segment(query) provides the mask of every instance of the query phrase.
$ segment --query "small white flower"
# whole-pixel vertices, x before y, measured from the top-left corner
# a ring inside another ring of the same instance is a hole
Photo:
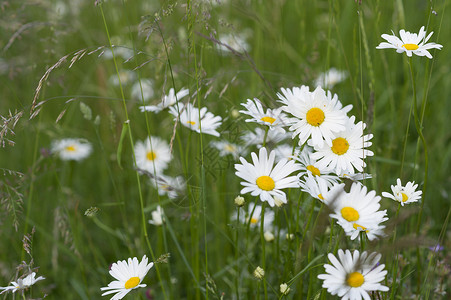
[[[246,132],[240,139],[244,142],[246,146],[255,145],[259,148],[262,146],[264,139],[265,134],[265,130],[261,128],[255,128],[254,132],[250,131]],[[288,132],[283,133],[278,131],[270,130],[269,130],[267,134],[266,140],[266,144],[276,145],[280,142],[288,138],[292,135]]]
[[[222,141],[213,141],[210,143],[212,147],[217,148],[215,149],[219,150],[219,156],[224,157],[228,155],[231,155],[234,159],[238,159],[240,155],[244,154],[244,149],[242,146],[232,143],[231,143],[224,140]]]
[[[315,146],[316,152],[311,155],[312,158],[317,160],[319,168],[327,168],[334,171],[337,174],[347,173],[345,174],[354,174],[354,168],[355,169],[362,173],[364,167],[366,167],[364,160],[367,156],[372,156],[375,154],[366,148],[372,145],[371,141],[373,134],[363,135],[363,131],[366,127],[366,123],[360,122],[354,125],[355,117],[351,116],[348,120],[345,130],[340,132],[334,133],[331,145],[323,145],[323,147]],[[309,141],[309,145],[314,144]]]
[[[264,238],[266,242],[272,242],[275,238],[274,234],[270,231],[265,231],[264,234]]]
[[[127,60],[131,58],[134,54],[133,49],[131,49],[127,47],[121,46],[115,46],[113,45],[114,56],[117,58],[117,57],[121,57],[123,60]],[[113,54],[110,48],[108,48],[101,54],[103,58],[108,59],[113,59]]]
[[[261,280],[262,280],[265,275],[265,273],[264,268],[263,270],[260,266],[256,266],[258,267],[254,270],[253,274],[256,279]]]
[[[242,104],[246,109],[239,112],[251,116],[251,118],[246,120],[246,122],[253,122],[264,125],[269,126],[273,130],[277,130],[285,133],[283,126],[287,126],[287,119],[286,115],[282,112],[282,108],[274,109],[267,109],[265,111],[259,99],[255,98],[252,100],[248,99],[247,102]]]
[[[189,95],[189,90],[183,88],[178,92],[176,94],[174,88],[171,88],[168,95],[164,95],[162,101],[158,104],[156,105],[140,106],[140,110],[143,112],[146,111],[150,111],[155,113],[159,113],[160,111],[177,103],[181,99],[186,96]]]
[[[383,34],[380,36],[388,42],[381,42],[375,49],[384,49],[391,48],[396,49],[396,53],[401,53],[405,52],[410,58],[414,54],[420,56],[425,56],[431,59],[432,57],[428,50],[431,49],[440,49],[444,46],[434,43],[427,43],[433,33],[432,31],[426,38],[426,31],[424,30],[424,26],[422,26],[418,34],[416,33],[411,33],[402,29],[399,31],[400,37],[399,39],[392,31],[393,35]]]
[[[155,210],[151,212],[152,216],[152,220],[149,220],[148,223],[157,226],[161,226],[164,222],[164,212],[160,205],[158,205]]]
[[[222,117],[213,115],[211,112],[208,112],[206,107],[202,107],[200,110],[189,103],[185,106],[182,102],[178,104],[170,107],[170,113],[175,117],[174,119],[175,121],[179,115],[180,121],[182,125],[190,129],[199,133],[207,134],[219,137],[221,135],[216,130],[221,124]]]
[[[296,176],[288,176],[299,169],[298,165],[293,161],[282,160],[274,166],[275,154],[274,150],[268,156],[266,148],[262,147],[259,151],[259,156],[255,153],[251,153],[253,164],[247,162],[244,158],[240,157],[241,164],[235,164],[236,174],[239,177],[246,180],[240,183],[244,186],[240,193],[242,194],[249,193],[253,196],[259,196],[262,201],[267,202],[272,207],[276,204],[275,197],[283,203],[287,203],[286,195],[282,190],[282,189],[294,187],[298,187],[299,183]]]
[[[250,222],[250,226],[254,228],[259,228],[261,223],[262,215],[262,205],[256,205],[253,203],[249,203],[247,212],[245,217],[240,213],[240,222],[245,223]],[[275,216],[274,211],[270,210],[265,210],[264,221],[263,225],[264,231],[271,231],[273,228],[273,224]],[[232,220],[236,220],[236,211],[234,216],[232,216]]]
[[[109,77],[109,81],[112,85],[117,86],[121,85],[120,84],[124,86],[127,85],[132,82],[136,79],[136,75],[133,71],[125,69],[119,71],[119,76],[116,74],[114,74]]]
[[[70,138],[66,139],[58,140],[52,142],[51,152],[57,154],[61,160],[72,160],[79,161],[84,159],[89,156],[92,151],[92,147],[90,143],[83,139],[77,139]]]
[[[153,186],[158,186],[158,192],[160,196],[166,195],[171,199],[179,198],[178,197],[183,194],[186,188],[186,182],[182,176],[172,177],[160,174],[156,176],[156,179],[152,178],[150,180]]]
[[[370,300],[370,296],[367,292],[374,291],[389,291],[388,287],[384,286],[380,283],[384,280],[387,271],[383,270],[385,266],[384,264],[377,265],[382,255],[374,252],[368,255],[366,251],[360,254],[357,249],[352,253],[348,250],[344,251],[340,249],[338,251],[338,259],[331,253],[327,254],[331,264],[324,265],[326,273],[318,275],[318,278],[324,280],[322,287],[327,289],[327,291],[333,295],[337,295],[343,299],[348,300],[362,300],[360,299]]]
[[[141,82],[138,81],[134,83],[131,89],[131,96],[134,100],[142,103],[143,101],[146,102],[150,100],[154,95],[153,84],[151,80],[147,79],[141,79]]]
[[[239,52],[244,51],[248,52],[250,50],[250,46],[249,45],[246,41],[246,34],[221,34],[218,39],[222,44],[226,44],[224,45],[219,44],[217,44],[217,48],[222,51],[221,52],[222,54],[226,54],[232,52],[229,48],[225,46],[226,45],[228,46],[234,50]]]
[[[285,105],[282,109],[295,117],[288,120],[292,126],[288,129],[294,133],[292,137],[299,136],[299,144],[302,145],[310,138],[311,144],[321,147],[325,144],[331,145],[335,133],[345,130],[347,118],[347,114],[351,109],[353,105],[349,105],[343,108],[336,94],[332,95],[330,91],[325,92],[321,87],[317,87],[312,93],[307,86],[301,86],[301,88],[293,88],[293,90],[285,89],[281,88],[282,94],[277,94],[280,100]]]
[[[289,286],[285,283],[281,283],[283,284],[280,284],[280,293],[283,295],[288,295],[291,290]]]
[[[294,152],[293,154],[293,146],[292,146],[288,144],[281,144],[274,148],[275,154],[276,152],[275,161],[277,162],[283,159],[290,160],[294,159],[299,153],[299,147],[295,147]]]
[[[338,224],[342,227],[347,235],[353,240],[358,236],[361,231],[365,232],[370,241],[384,235],[382,230],[384,227],[381,223],[387,220],[386,211],[379,211],[381,197],[376,195],[376,191],[369,191],[367,194],[367,188],[356,182],[352,184],[349,194],[343,190],[344,184],[335,185],[328,193],[324,195],[324,202],[334,211],[330,216],[336,219]]]
[[[340,71],[335,68],[330,68],[327,72],[321,73],[315,81],[315,86],[321,86],[327,89],[331,89],[337,84],[343,81],[347,78],[347,72],[343,71]]]
[[[326,195],[329,191],[330,185],[331,184],[321,177],[309,174],[303,178],[305,180],[301,180],[300,183],[301,190],[306,192],[310,194],[312,197],[317,199],[321,201],[322,203],[324,200],[324,196],[322,195]]]
[[[109,283],[107,287],[103,287],[99,290],[106,291],[101,295],[103,296],[111,294],[116,293],[110,300],[117,300],[121,299],[126,295],[132,290],[141,287],[146,287],[146,284],[141,284],[142,280],[153,266],[153,262],[148,263],[148,259],[145,254],[140,263],[136,257],[132,258],[128,258],[128,261],[118,261],[115,263],[113,263],[109,272],[116,280]]]
[[[163,140],[158,137],[149,137],[143,142],[139,141],[136,143],[134,148],[135,152],[136,165],[138,169],[141,169],[148,172],[152,175],[154,175],[154,171],[158,174],[164,171],[167,167],[172,158],[172,156],[170,152],[170,148],[166,141]]]
[[[14,293],[19,290],[23,290],[33,285],[38,281],[45,279],[42,275],[37,278],[35,278],[36,274],[37,273],[33,272],[32,273],[28,275],[24,278],[22,279],[18,279],[17,282],[11,282],[11,286],[4,287],[0,287],[0,290],[3,290],[0,294],[2,294],[6,292],[11,291]]]
[[[382,196],[393,199],[393,200],[398,201],[402,205],[419,201],[421,199],[422,191],[415,191],[418,186],[419,185],[414,183],[416,182],[407,182],[406,187],[402,186],[401,180],[398,177],[397,182],[397,186],[391,185],[391,187],[393,194],[392,194],[385,192],[382,193]]]

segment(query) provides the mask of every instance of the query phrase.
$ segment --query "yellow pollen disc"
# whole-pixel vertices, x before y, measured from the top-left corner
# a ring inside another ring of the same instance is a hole
[[[364,278],[362,274],[358,272],[353,272],[348,275],[346,280],[347,284],[351,287],[360,287],[364,282]]]
[[[266,191],[270,191],[274,189],[275,185],[275,183],[273,179],[271,177],[267,176],[259,176],[261,177],[257,178],[256,183],[259,188]]]
[[[403,47],[407,50],[416,50],[420,47],[416,44],[403,44],[402,47]]]
[[[251,218],[250,222],[253,224],[254,224],[258,223],[258,219],[254,218]]]
[[[325,118],[325,114],[324,114],[323,110],[320,109],[315,107],[316,108],[312,108],[307,112],[306,117],[307,122],[311,125],[316,127],[320,126],[323,122]]]
[[[350,222],[357,221],[359,218],[359,214],[354,208],[350,207],[345,207],[341,209],[341,211],[342,217],[346,220]]]
[[[318,176],[322,175],[321,174],[318,168],[314,167],[313,165],[310,165],[305,168],[310,171],[311,171],[313,175]]]
[[[225,148],[226,151],[232,153],[236,152],[236,148],[235,146],[230,144],[226,144],[224,148]]]
[[[267,122],[271,124],[273,124],[276,120],[277,119],[270,117],[266,116],[262,118],[261,117],[261,121]]]
[[[147,152],[146,156],[147,160],[153,161],[154,159],[155,161],[156,155],[153,151],[148,151],[150,152]]]
[[[196,123],[193,121],[187,121],[187,123],[191,125],[195,125]]]
[[[349,148],[349,144],[345,138],[340,137],[338,138],[337,138],[332,141],[332,145],[331,149],[333,152],[334,153],[338,155],[342,155],[346,153],[347,152]]]
[[[359,228],[361,228],[363,231],[368,232],[368,230],[366,229],[367,228],[356,223],[354,223],[353,226],[353,228],[357,230]]]
[[[319,198],[322,200],[324,200],[323,196],[321,195],[323,194],[319,194],[318,197]]]
[[[126,281],[125,286],[126,289],[130,289],[136,287],[138,285],[140,281],[139,277],[132,277]]]
[[[401,193],[402,197],[402,202],[406,202],[408,200],[408,196],[404,193]]]
[[[68,146],[64,149],[67,151],[72,152],[76,150],[75,146]]]

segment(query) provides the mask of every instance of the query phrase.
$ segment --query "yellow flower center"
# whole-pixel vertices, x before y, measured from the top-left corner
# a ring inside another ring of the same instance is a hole
[[[274,189],[275,185],[275,183],[273,179],[271,177],[267,176],[259,176],[261,177],[257,178],[256,183],[259,188],[266,191],[270,191]]]
[[[312,108],[307,112],[306,117],[307,122],[311,125],[316,127],[320,126],[323,122],[325,118],[325,114],[324,114],[323,110],[320,109],[315,107],[316,108]]]
[[[76,150],[75,146],[69,145],[71,146],[68,146],[64,149],[67,151],[72,152]]]
[[[347,152],[349,148],[349,144],[345,138],[340,137],[338,138],[337,138],[332,141],[332,145],[331,149],[333,152],[334,153],[338,155],[342,155],[346,153]]]
[[[195,125],[197,123],[193,121],[187,121],[187,123],[191,125]]]
[[[420,47],[416,44],[403,44],[402,47],[403,47],[407,50],[416,50]]]
[[[139,284],[140,280],[139,277],[132,277],[126,281],[125,286],[126,289],[131,289],[135,287]]]
[[[320,195],[319,193],[318,198],[321,198],[319,199],[324,200],[324,198],[321,193]]]
[[[250,222],[253,224],[254,224],[258,223],[258,219],[254,218],[251,218]]]
[[[316,176],[320,176],[321,175],[320,170],[312,165],[309,165],[305,168],[308,170],[314,175]]]
[[[353,272],[348,275],[346,280],[347,284],[351,287],[360,287],[364,282],[364,278],[362,274],[358,272]]]
[[[368,232],[368,230],[366,229],[367,228],[356,223],[354,223],[353,226],[353,228],[357,230],[359,228],[361,228],[363,231]]]
[[[266,117],[261,118],[261,121],[267,122],[271,124],[273,124],[276,120],[277,119],[268,116],[264,116]]]
[[[359,214],[354,208],[350,207],[345,207],[341,209],[341,211],[342,217],[346,220],[350,222],[357,221],[359,218]]]
[[[404,193],[401,193],[402,197],[402,202],[406,202],[408,200],[408,196]]]
[[[148,152],[147,152],[146,156],[147,160],[151,161],[155,160],[156,156],[155,152],[151,151],[150,151]]]
[[[236,152],[236,148],[235,146],[230,144],[226,144],[224,148],[227,152],[232,153]]]

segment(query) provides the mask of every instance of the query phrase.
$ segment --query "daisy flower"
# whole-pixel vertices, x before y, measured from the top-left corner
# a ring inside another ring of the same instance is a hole
[[[221,157],[225,157],[225,156],[229,155],[233,156],[234,159],[238,159],[240,155],[244,153],[244,149],[242,146],[232,143],[228,143],[230,142],[224,140],[222,141],[213,141],[209,144],[218,150]]]
[[[186,182],[182,176],[172,177],[160,174],[156,176],[156,179],[151,179],[150,181],[154,187],[158,187],[158,192],[160,196],[167,195],[170,199],[174,199],[178,197],[184,193],[186,186]]]
[[[300,171],[298,175],[299,177],[306,176],[310,174],[316,177],[320,177],[328,182],[329,187],[333,185],[334,183],[338,182],[338,177],[334,175],[330,174],[330,170],[324,167],[320,167],[316,160],[312,156],[313,152],[310,147],[306,145],[300,154],[295,157],[296,161],[300,163]]]
[[[117,74],[111,75],[109,78],[109,82],[113,85],[115,86],[124,85],[122,86],[130,84],[129,83],[134,81],[136,77],[136,75],[133,71],[124,69],[124,70],[119,71],[119,77]]]
[[[264,125],[269,126],[273,130],[277,130],[282,132],[286,132],[282,127],[287,125],[286,120],[286,115],[282,112],[282,108],[274,109],[267,109],[265,111],[259,99],[255,98],[252,100],[248,99],[247,102],[242,104],[247,110],[241,110],[238,112],[251,116],[251,118],[246,120],[246,122],[253,122]]]
[[[157,173],[157,174],[163,172],[167,167],[172,158],[169,145],[162,139],[158,137],[148,137],[144,142],[138,141],[135,145],[134,149],[135,153],[136,164],[137,168],[148,172],[152,174]]]
[[[321,201],[322,203],[324,200],[324,196],[322,195],[326,195],[329,191],[330,185],[326,180],[321,177],[312,175],[313,174],[309,174],[303,178],[305,179],[300,181],[300,186],[302,191],[309,193],[312,197],[317,199]]]
[[[347,235],[353,240],[358,236],[361,231],[365,232],[369,240],[372,240],[383,234],[381,230],[385,227],[379,224],[389,219],[386,216],[386,210],[379,212],[381,196],[377,196],[375,191],[367,192],[367,188],[359,183],[352,183],[349,194],[343,191],[340,193],[335,193],[334,198],[327,194],[324,196],[325,202],[334,212],[329,216],[336,219],[338,224],[342,227]],[[340,184],[339,187],[344,188],[344,184]]]
[[[102,296],[111,294],[116,293],[110,300],[117,300],[121,299],[130,292],[130,291],[139,287],[146,287],[146,284],[141,284],[143,279],[150,269],[154,265],[153,262],[148,263],[148,259],[145,254],[140,263],[136,257],[132,258],[128,258],[128,261],[118,261],[115,263],[113,263],[109,272],[116,280],[109,283],[107,287],[100,288],[101,291],[107,291],[102,294]]]
[[[343,81],[347,78],[347,73],[344,71],[340,71],[335,68],[331,68],[326,72],[320,74],[315,81],[315,86],[321,86],[327,89],[331,89],[337,84]]]
[[[331,253],[327,254],[331,264],[324,265],[326,273],[318,275],[318,278],[324,280],[322,287],[327,289],[327,291],[333,295],[337,295],[344,300],[359,300],[361,299],[370,300],[371,298],[368,292],[375,291],[381,291],[385,292],[390,289],[379,282],[384,280],[387,271],[383,270],[386,265],[378,263],[382,255],[375,252],[368,254],[365,250],[361,255],[357,249],[352,253],[348,250],[344,251],[340,249],[338,251],[338,259]]]
[[[51,147],[51,152],[58,155],[61,160],[71,160],[80,161],[84,159],[89,156],[92,151],[92,145],[84,139],[78,139],[69,138],[60,140],[53,141]]]
[[[182,102],[177,105],[169,107],[171,114],[175,117],[174,119],[175,121],[179,115],[181,124],[199,133],[202,131],[203,134],[207,134],[212,135],[219,137],[221,135],[216,130],[221,124],[222,117],[218,116],[215,116],[204,107],[199,110],[199,109],[193,106],[193,104],[189,103],[185,106]]]
[[[147,79],[141,79],[141,83],[140,81],[134,83],[131,89],[131,96],[135,101],[142,102],[142,101],[146,102],[150,100],[154,95],[153,84],[151,80]]]
[[[398,201],[402,205],[419,201],[421,199],[422,191],[415,191],[418,186],[419,185],[414,183],[416,182],[407,182],[406,187],[402,186],[401,180],[398,177],[397,182],[397,186],[391,185],[391,187],[393,194],[392,194],[385,192],[382,193],[382,196],[393,199],[393,200]]]
[[[277,204],[287,203],[286,194],[281,190],[285,188],[298,187],[299,185],[297,176],[288,176],[299,169],[298,165],[293,161],[288,161],[284,159],[280,161],[274,166],[275,154],[272,150],[268,157],[266,148],[262,147],[259,151],[259,156],[255,153],[251,153],[253,163],[248,163],[244,158],[240,157],[241,164],[235,164],[236,174],[239,177],[245,180],[240,183],[244,186],[240,193],[242,194],[251,193],[252,196],[260,196],[260,199],[264,202],[266,201],[272,207]]]
[[[336,174],[340,174],[344,173],[349,174],[354,174],[354,169],[355,169],[362,173],[364,167],[366,167],[364,160],[367,156],[371,156],[375,155],[372,151],[365,149],[373,144],[369,140],[374,136],[371,134],[363,135],[363,131],[366,127],[366,123],[360,122],[354,125],[355,117],[351,116],[348,120],[345,130],[340,132],[334,133],[331,145],[324,145],[321,147],[316,145],[311,141],[309,141],[309,145],[314,146],[316,152],[311,155],[312,158],[318,160],[318,166],[321,168],[327,168],[335,171]]]
[[[6,292],[11,291],[14,293],[19,290],[23,290],[33,285],[38,281],[45,279],[42,275],[37,278],[35,278],[36,274],[37,273],[33,272],[32,273],[28,275],[24,278],[22,279],[18,279],[17,282],[11,282],[11,286],[4,287],[0,287],[0,290],[3,290],[0,294],[2,294]]]
[[[141,106],[140,107],[141,112],[148,111],[155,112],[153,113],[158,113],[162,110],[175,104],[181,99],[189,94],[189,90],[183,88],[178,92],[176,94],[174,88],[171,88],[168,95],[164,95],[162,100],[159,104],[155,105]]]
[[[400,37],[399,39],[392,30],[393,35],[383,34],[380,36],[388,42],[381,42],[375,49],[384,49],[391,48],[396,49],[396,53],[401,53],[406,52],[407,56],[411,57],[412,53],[419,56],[425,56],[431,59],[432,57],[428,50],[431,49],[437,49],[441,50],[443,46],[439,44],[433,43],[427,43],[433,33],[432,31],[426,38],[426,31],[424,30],[424,26],[422,26],[418,34],[414,33],[407,32],[403,29],[399,30]]]
[[[151,212],[152,218],[152,219],[148,221],[148,223],[157,226],[161,226],[164,222],[164,214],[163,210],[160,205],[158,205],[155,210]]]
[[[347,114],[351,109],[353,105],[349,105],[343,108],[336,94],[332,95],[329,91],[325,92],[321,87],[317,87],[313,92],[309,92],[309,87],[303,86],[300,88],[291,90],[282,88],[282,94],[277,94],[280,100],[284,105],[282,109],[295,117],[288,120],[292,126],[288,129],[294,132],[292,137],[299,136],[299,144],[302,145],[310,138],[313,145],[321,147],[324,145],[324,141],[330,146],[335,133],[345,130]]]
[[[259,228],[262,214],[262,205],[257,205],[253,203],[249,203],[248,208],[246,214],[240,214],[240,222],[246,224],[250,221],[250,227],[255,228]],[[274,211],[267,209],[264,216],[264,231],[271,231],[273,228],[273,224],[275,216]],[[237,220],[237,211],[235,211],[231,218],[232,222]]]
[[[245,143],[246,147],[250,146],[251,145],[255,145],[259,148],[262,146],[265,135],[265,130],[261,128],[256,128],[253,132],[251,131],[246,132],[241,138],[241,140]],[[270,130],[269,130],[266,137],[266,144],[268,145],[269,144],[276,145],[280,142],[290,137],[291,134],[287,132],[283,133],[278,131]]]
[[[250,48],[250,46],[248,42],[247,44],[246,38],[247,34],[243,33],[239,33],[241,34],[224,34],[220,35],[218,39],[222,44],[217,44],[217,48],[221,51],[221,54],[226,54],[232,52],[229,48],[225,46],[226,45],[233,49],[233,50],[238,51],[242,51],[249,52]]]
[[[299,153],[299,147],[295,147],[294,154],[293,153],[293,146],[292,146],[288,144],[281,144],[283,145],[279,145],[273,149],[276,153],[275,160],[277,162],[283,159],[291,160],[295,158]]]

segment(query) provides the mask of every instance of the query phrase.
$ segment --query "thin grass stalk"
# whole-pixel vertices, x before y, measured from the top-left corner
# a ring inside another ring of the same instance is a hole
[[[237,206],[237,212],[236,229],[235,248],[235,262],[237,262],[239,258],[239,237],[240,217],[240,208],[241,207]],[[239,264],[236,264],[236,269],[235,284],[236,294],[237,300],[241,299],[240,298],[239,287],[239,280],[240,268]]]
[[[266,244],[264,236],[264,222],[265,214],[266,202],[263,202],[262,205],[261,213],[260,228],[260,236],[262,251],[261,261],[262,267],[265,272],[267,272],[266,267],[266,257],[265,248]],[[265,300],[269,299],[268,298],[267,286],[266,277],[264,277],[263,280],[263,286],[264,290]]]
[[[129,120],[125,97],[123,90],[116,59],[112,45],[107,23],[105,17],[102,4],[99,5],[109,45],[111,49],[114,64],[115,68],[118,78],[124,111],[125,117],[127,121]],[[139,172],[135,171],[136,176],[138,191],[140,205],[141,215],[142,228],[145,240],[150,252],[153,261],[155,261],[155,257],[148,235],[146,225],[146,221],[144,211],[144,207],[142,191]],[[168,299],[166,293],[164,285],[161,276],[158,264],[155,264],[156,273],[165,299]],[[131,126],[128,126],[128,133],[130,141],[132,152],[132,157],[135,166],[136,164],[136,158],[134,152],[134,145],[133,138],[131,130]]]

